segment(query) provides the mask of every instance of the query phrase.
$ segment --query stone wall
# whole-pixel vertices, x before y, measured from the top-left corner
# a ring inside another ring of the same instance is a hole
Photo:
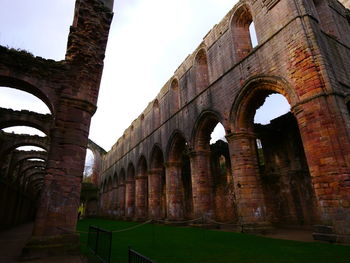
[[[291,111],[296,121],[301,136],[290,136],[295,144],[304,151],[306,160],[301,164],[309,171],[311,179],[300,183],[307,186],[315,198],[315,202],[308,202],[315,207],[303,217],[303,224],[318,224],[331,225],[339,236],[350,234],[349,215],[350,125],[349,112],[346,104],[350,93],[350,78],[347,65],[350,57],[349,40],[350,25],[347,19],[347,10],[336,1],[306,1],[302,2],[283,0],[278,1],[242,0],[230,10],[223,20],[212,28],[195,51],[182,63],[156,97],[130,126],[103,159],[100,204],[103,214],[123,218],[126,212],[125,202],[134,192],[128,188],[135,186],[135,199],[144,196],[147,205],[142,207],[145,217],[182,220],[187,207],[192,207],[191,218],[204,217],[213,220],[223,220],[263,228],[276,222],[289,224],[282,215],[275,212],[278,220],[273,219],[272,207],[262,181],[264,173],[260,168],[253,120],[256,109],[260,107],[269,94],[279,93],[285,96],[291,106]],[[210,133],[219,121],[224,127],[228,144],[231,173],[225,183],[233,187],[230,216],[223,215],[217,205],[226,196],[215,190],[216,175],[213,171],[212,150],[209,145]],[[189,172],[182,157],[186,151],[190,164],[191,183],[190,190],[185,190],[184,174]],[[253,20],[255,25],[258,42],[256,48],[251,46],[248,26]],[[300,211],[306,211],[305,207],[297,206],[294,210],[294,224],[300,224]],[[288,186],[289,205],[294,205],[295,188]],[[136,174],[125,181],[129,166]],[[287,139],[281,137],[279,145],[284,145]],[[136,203],[131,202],[127,205],[140,209]],[[286,166],[281,170],[283,175],[290,167]],[[146,187],[148,195],[139,192]],[[189,198],[192,205],[185,205]],[[186,191],[193,197],[185,197]],[[280,186],[278,191],[287,191]],[[273,162],[269,165],[277,168]],[[131,214],[128,218],[136,217]]]

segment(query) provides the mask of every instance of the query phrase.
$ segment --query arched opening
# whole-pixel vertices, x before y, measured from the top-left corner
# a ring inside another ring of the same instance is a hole
[[[45,160],[44,159],[36,158],[31,158],[26,160],[31,161],[38,161],[45,162]]]
[[[206,52],[204,49],[200,49],[197,54],[195,58],[195,80],[196,90],[197,94],[201,92],[206,88],[208,87],[209,83],[208,65]]]
[[[42,151],[46,152],[48,151],[44,148],[40,146],[37,146],[27,145],[25,146],[20,146],[16,148],[16,150],[21,151],[38,151],[42,152]]]
[[[128,167],[127,173],[126,188],[126,217],[128,218],[132,218],[134,217],[135,209],[135,169],[133,164],[131,162]]]
[[[257,147],[258,155],[260,176],[265,197],[269,218],[272,223],[281,224],[311,225],[313,221],[314,199],[311,184],[311,179],[297,122],[293,114],[289,112],[289,105],[286,99],[280,94],[274,94],[267,97],[265,102],[257,111],[255,115],[255,133],[261,145]],[[264,116],[270,116],[271,120],[265,119],[264,124],[258,124],[259,120],[259,111],[266,112]],[[268,113],[273,107],[276,114]]]
[[[22,176],[20,180],[13,181],[11,188],[6,187],[6,180],[13,180],[15,176],[20,175],[24,162],[19,162],[19,157],[20,150],[27,152],[38,149],[38,150],[47,152],[49,146],[49,142],[47,138],[42,138],[48,135],[50,124],[46,120],[51,120],[50,116],[42,114],[51,114],[53,109],[53,105],[49,98],[39,89],[24,81],[3,76],[0,76],[0,90],[1,94],[0,99],[1,110],[0,117],[0,129],[2,129],[0,141],[2,141],[2,146],[0,150],[0,175],[1,179],[0,186],[0,192],[6,196],[5,201],[0,201],[0,221],[5,225],[10,226],[20,223],[32,218],[36,209],[36,202],[43,183],[42,178],[36,182],[30,182]],[[1,214],[6,214],[4,219]]]
[[[139,160],[137,168],[136,187],[136,218],[142,219],[147,217],[148,215],[148,171],[147,164],[146,160],[144,156],[141,156]]]
[[[18,111],[26,110],[27,111],[36,112],[42,114],[51,114],[51,110],[44,101],[40,97],[30,94],[32,93],[27,92],[17,89],[8,87],[0,86],[1,91],[1,95],[0,104],[2,108],[7,108]]]
[[[225,130],[223,126],[219,121],[211,133],[210,146],[211,170],[213,181],[214,207],[215,215],[217,220],[222,221],[231,221],[236,219],[234,210],[235,206],[235,199],[233,181],[228,143],[225,137]]]
[[[257,37],[256,32],[254,21],[252,21],[249,26],[249,32],[251,44],[252,48],[254,48],[258,45],[258,41]]]
[[[233,45],[236,61],[237,62],[241,60],[248,55],[255,46],[258,45],[258,41],[252,15],[247,5],[243,5],[237,9],[233,16],[231,23],[231,27],[233,39]]]
[[[162,151],[159,146],[154,146],[151,155],[151,159],[150,163],[151,165],[149,175],[149,213],[150,217],[155,218],[167,218],[166,199],[166,179],[165,172],[164,159]]]
[[[179,84],[177,79],[175,79],[171,82],[171,86],[170,89],[171,93],[170,100],[171,98],[170,105],[171,109],[170,110],[171,114],[173,114],[179,110],[180,106],[180,99]]]
[[[203,213],[208,213],[220,221],[231,221],[235,220],[235,212],[234,195],[231,171],[231,165],[228,146],[225,136],[225,130],[219,121],[219,117],[215,114],[211,112],[207,112],[202,115],[197,124],[194,144],[195,146],[193,159],[191,163],[193,173],[192,177],[193,189],[200,189],[196,191],[204,192],[206,195],[205,203],[196,200],[194,192],[194,206],[200,206]],[[200,182],[205,180],[205,184]]]
[[[161,120],[160,119],[160,112],[159,103],[157,99],[156,99],[153,104],[153,130],[155,130],[159,128]]]
[[[83,182],[90,183],[92,183],[93,168],[94,164],[94,157],[95,159],[93,152],[89,149],[88,148],[86,152],[85,163],[83,175]]]
[[[168,218],[173,220],[177,220],[185,218],[188,219],[193,218],[193,207],[192,182],[190,160],[190,152],[188,144],[184,137],[180,132],[176,132],[172,137],[169,148],[168,159],[166,170],[167,182],[169,182],[167,186]]]
[[[293,100],[292,96],[283,89],[279,84],[260,81],[246,87],[238,98],[240,105],[236,108],[235,131],[231,143],[234,150],[234,162],[239,167],[250,167],[240,170],[233,166],[233,173],[241,207],[240,214],[247,221],[266,221],[279,226],[301,225],[310,226],[314,221],[316,216],[314,204],[314,193],[311,183],[311,179],[297,122],[290,110],[289,101]],[[244,207],[252,207],[251,211],[243,211]],[[251,199],[255,200],[253,205]]]
[[[40,130],[32,127],[26,126],[11,126],[13,127],[8,127],[1,130],[7,133],[20,134],[24,134],[33,136],[46,137],[46,134]]]

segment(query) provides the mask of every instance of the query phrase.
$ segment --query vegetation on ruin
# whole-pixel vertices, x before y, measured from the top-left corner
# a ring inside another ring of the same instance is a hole
[[[181,227],[147,224],[137,228],[123,232],[114,232],[112,246],[112,262],[120,263],[127,262],[127,250],[129,246],[157,262],[158,263],[192,263],[196,262],[211,263],[225,263],[229,262],[250,263],[257,262],[262,263],[266,262],[271,263],[314,262],[321,263],[338,262],[336,263],[348,262],[350,255],[350,250],[348,246],[320,243],[312,243],[293,241],[275,239],[246,234],[221,231],[190,227]],[[89,225],[94,225],[109,230],[119,230],[131,227],[141,223],[96,219],[85,219],[79,221],[77,229],[81,231],[88,231]],[[91,254],[86,246],[87,240],[87,234],[81,233],[81,249],[84,254]]]

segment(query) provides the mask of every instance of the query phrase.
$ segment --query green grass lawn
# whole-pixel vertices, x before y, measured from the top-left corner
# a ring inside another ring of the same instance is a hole
[[[147,224],[135,229],[118,233],[113,233],[112,252],[111,262],[116,263],[127,263],[127,248],[130,246],[137,251],[146,256],[159,263],[226,263],[230,262],[245,263],[261,262],[276,263],[302,262],[309,263],[313,262],[322,263],[350,263],[350,247],[346,246],[320,243],[310,243],[267,238],[253,235],[187,227],[179,227]],[[90,224],[109,230],[119,230],[137,225],[139,223],[96,219],[86,219],[78,221],[77,230],[87,231]],[[82,252],[88,254],[88,250],[86,246],[87,240],[87,234],[81,234]]]

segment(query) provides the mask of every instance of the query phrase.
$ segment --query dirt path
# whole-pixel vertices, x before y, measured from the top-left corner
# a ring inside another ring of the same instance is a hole
[[[23,247],[30,237],[32,230],[33,226],[32,222],[28,224],[23,225],[1,232],[0,233],[0,262],[9,263],[17,262],[16,260],[20,254]]]
[[[20,254],[22,249],[31,236],[33,226],[34,225],[31,223],[23,225],[1,232],[0,233],[0,263],[15,263],[19,261],[16,261]],[[29,261],[24,261],[27,263],[85,263],[88,261],[84,257],[80,256],[72,256],[66,255],[68,256],[60,256],[41,259]]]

